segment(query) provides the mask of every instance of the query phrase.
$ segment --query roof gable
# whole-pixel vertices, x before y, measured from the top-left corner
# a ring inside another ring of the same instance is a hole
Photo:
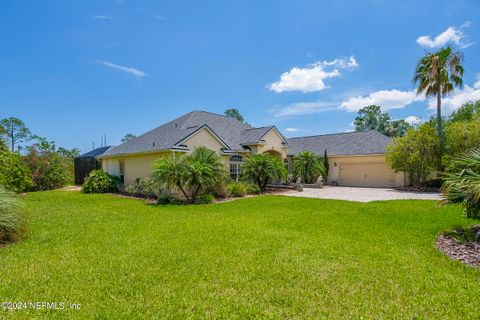
[[[224,148],[229,148],[227,144],[207,125],[204,125],[200,127],[195,131],[184,138],[180,141],[175,144],[177,146],[181,146],[188,143],[188,142],[198,134],[199,134],[204,131],[206,131]]]

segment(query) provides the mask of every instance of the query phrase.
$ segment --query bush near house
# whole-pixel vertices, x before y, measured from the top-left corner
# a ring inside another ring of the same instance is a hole
[[[212,194],[204,194],[196,198],[195,204],[209,204],[214,202],[215,198]]]
[[[139,178],[135,179],[134,183],[126,188],[126,192],[132,195],[138,196],[142,196],[148,198],[157,198],[162,194],[162,190],[157,182],[153,178],[147,177],[145,178]]]
[[[246,194],[247,196],[247,187],[245,183],[241,182],[231,182],[226,185],[226,188],[228,196],[235,197],[244,197]]]
[[[22,215],[22,209],[15,194],[7,190],[0,186],[0,244],[5,243],[12,242],[20,240],[24,233],[24,223]]]
[[[119,177],[112,176],[106,173],[102,170],[93,170],[89,175],[89,176],[85,181],[82,187],[82,192],[87,193],[99,193],[114,192],[118,191],[120,183]]]
[[[167,205],[172,204],[176,205],[181,204],[183,203],[181,199],[175,196],[171,195],[160,195],[157,200],[157,204],[162,205]]]
[[[453,161],[450,173],[445,174],[445,181],[442,188],[444,193],[445,202],[451,204],[460,204],[464,209],[465,216],[472,218],[480,218],[480,149],[477,148],[465,155]]]
[[[245,186],[246,186],[246,190],[247,194],[251,195],[258,194],[261,192],[261,191],[258,185],[250,183],[246,183]]]

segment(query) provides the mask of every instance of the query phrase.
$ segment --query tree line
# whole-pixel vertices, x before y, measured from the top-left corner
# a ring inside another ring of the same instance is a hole
[[[9,190],[17,192],[44,190],[59,188],[69,184],[73,184],[74,174],[73,159],[79,155],[79,150],[75,148],[71,149],[56,146],[55,142],[31,133],[22,120],[12,117],[0,120],[0,185]]]

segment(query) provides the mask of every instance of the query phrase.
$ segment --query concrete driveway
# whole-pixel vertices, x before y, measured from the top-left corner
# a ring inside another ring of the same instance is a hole
[[[351,187],[338,187],[326,186],[320,189],[308,188],[304,188],[302,192],[294,191],[285,192],[281,195],[297,197],[345,200],[351,201],[366,202],[385,200],[419,199],[428,200],[441,200],[440,193],[434,192],[413,192],[387,188],[373,188]]]

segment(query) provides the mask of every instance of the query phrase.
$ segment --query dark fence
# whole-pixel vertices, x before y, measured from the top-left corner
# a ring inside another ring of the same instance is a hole
[[[89,173],[94,170],[101,169],[101,162],[99,161],[94,157],[80,157],[74,159],[74,163],[75,183],[77,185],[82,185],[87,177],[88,177]]]

